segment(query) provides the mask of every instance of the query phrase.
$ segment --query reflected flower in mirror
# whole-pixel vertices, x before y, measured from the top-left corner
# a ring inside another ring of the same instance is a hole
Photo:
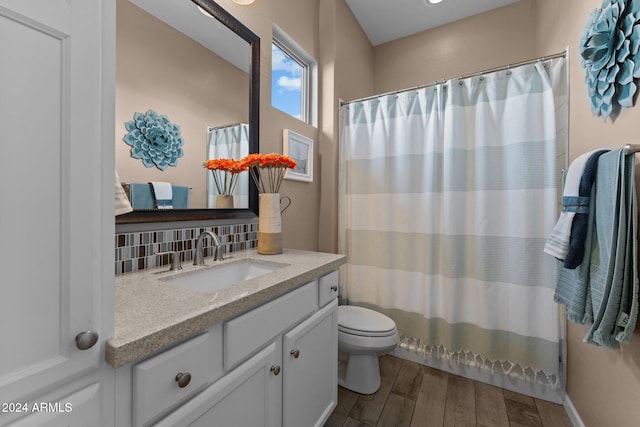
[[[204,167],[211,170],[218,194],[223,195],[232,195],[235,189],[238,179],[238,175],[242,172],[247,171],[248,167],[241,162],[233,159],[220,158],[216,159],[212,159],[203,164]]]
[[[131,146],[131,157],[141,159],[145,167],[149,168],[155,166],[159,169],[164,171],[168,166],[176,166],[178,159],[183,156],[183,152],[182,148],[184,141],[181,135],[181,130],[179,125],[171,123],[166,115],[158,115],[154,110],[149,110],[144,114],[135,111],[133,120],[124,123],[128,132],[123,138],[124,142]]]

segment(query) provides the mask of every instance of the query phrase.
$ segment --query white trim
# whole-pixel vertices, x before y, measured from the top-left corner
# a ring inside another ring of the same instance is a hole
[[[303,87],[301,88],[302,104],[303,102],[300,120],[317,128],[318,118],[318,67],[317,60],[309,54],[290,36],[283,31],[278,25],[274,23],[272,29],[272,43],[288,55],[303,67],[303,74],[307,74],[303,79]]]
[[[433,358],[425,359],[419,355],[406,349],[398,347],[391,353],[397,357],[411,361],[456,375],[495,386],[515,392],[555,403],[562,404],[566,402],[566,396],[564,390],[560,389],[552,389],[542,384],[536,384],[520,379],[501,374],[495,371],[493,373],[472,367],[450,363],[446,360]]]
[[[571,422],[574,427],[585,427],[585,425],[581,419],[578,413],[569,396],[565,394],[565,397],[563,405],[568,416]]]

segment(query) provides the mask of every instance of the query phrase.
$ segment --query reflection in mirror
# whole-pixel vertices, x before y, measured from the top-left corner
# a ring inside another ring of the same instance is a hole
[[[228,172],[211,172],[208,177],[208,190],[207,199],[209,208],[223,208],[248,207],[249,174],[247,170],[236,175]],[[208,159],[231,159],[240,160],[249,154],[248,142],[249,134],[249,127],[247,123],[240,123],[208,129]]]
[[[258,151],[258,95],[259,79],[259,38],[211,0],[117,0],[116,144],[116,168],[122,181],[145,191],[154,198],[152,182],[168,183],[179,194],[187,188],[188,200],[186,205],[177,204],[173,212],[159,211],[142,215],[135,211],[117,218],[117,223],[191,219],[221,218],[239,215],[238,209],[257,211],[257,192],[248,177],[242,177],[237,184],[232,213],[219,212],[215,200],[216,192],[211,173],[202,165],[215,156],[239,158],[249,153]],[[132,147],[121,140],[127,133],[124,123],[133,119],[135,113],[143,113],[153,110],[179,126],[184,144],[176,165],[162,170],[153,166],[146,168],[141,160],[132,157]],[[135,197],[132,193],[132,203],[136,209]],[[181,209],[198,210],[197,214]],[[196,3],[202,6],[203,11],[198,10]]]

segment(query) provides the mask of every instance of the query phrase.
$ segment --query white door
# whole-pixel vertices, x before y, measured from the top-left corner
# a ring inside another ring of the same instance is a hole
[[[312,426],[321,427],[334,409],[337,403],[337,298],[284,336],[283,353],[283,427],[289,427]]]
[[[94,427],[103,427],[102,420],[96,415],[101,413],[100,403],[101,401],[99,394],[101,391],[101,383],[94,383],[59,400],[50,402],[44,401],[30,404],[30,407],[24,408],[31,414],[8,426],[10,427],[67,427],[71,426]]]
[[[97,368],[104,357],[104,342],[112,332],[113,276],[113,194],[109,203],[108,190],[113,191],[113,138],[108,137],[113,131],[113,72],[109,63],[113,30],[102,25],[112,21],[109,15],[115,7],[99,0],[0,0],[0,187],[0,402],[17,402],[36,398],[39,391],[57,389],[59,385]],[[75,337],[84,330],[98,334],[98,342],[84,351],[77,347]]]

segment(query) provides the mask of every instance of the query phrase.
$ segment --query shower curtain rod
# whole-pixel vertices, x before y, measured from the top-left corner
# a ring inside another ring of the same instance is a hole
[[[403,89],[356,99],[348,101],[340,101],[340,107],[355,102],[359,102],[404,92],[426,88],[444,83],[450,80],[459,80],[488,73],[495,72],[533,63],[567,56],[567,51],[565,51],[550,55],[524,61],[481,71],[463,75],[430,83],[407,88]]]
[[[246,122],[239,122],[237,123],[233,123],[231,124],[214,127],[210,126],[208,128],[208,132],[210,132],[214,130],[219,130],[236,126],[240,125],[247,124]]]

